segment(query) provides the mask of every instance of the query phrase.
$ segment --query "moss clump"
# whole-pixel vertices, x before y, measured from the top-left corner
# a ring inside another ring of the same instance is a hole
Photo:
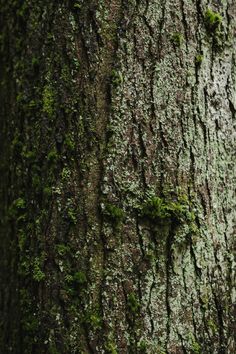
[[[224,33],[222,30],[222,22],[223,18],[220,14],[215,12],[210,9],[208,9],[205,14],[205,25],[209,35],[212,37],[212,43],[214,48],[218,51],[223,49],[226,41],[226,38]]]
[[[31,272],[31,267],[29,255],[24,255],[26,254],[22,253],[20,261],[18,265],[18,274],[23,277],[24,277],[28,276]]]
[[[124,217],[124,213],[122,209],[112,204],[106,203],[104,206],[104,215],[109,219],[115,224],[117,225],[118,224],[122,221]]]
[[[26,203],[24,199],[23,198],[19,198],[15,200],[14,200],[10,207],[9,206],[8,217],[11,218],[17,219],[18,223],[20,221],[24,221],[25,215]]]
[[[141,340],[138,344],[138,346],[139,352],[145,354],[143,353],[147,353],[147,343],[143,340]]]
[[[69,294],[72,296],[78,296],[78,293],[83,292],[84,289],[87,283],[87,279],[86,274],[82,271],[78,271],[71,275],[72,274],[67,274],[65,277],[65,281],[67,284],[65,288],[65,289],[67,292],[67,294]]]
[[[211,330],[213,334],[217,333],[217,327],[216,323],[212,320],[211,319],[207,321],[207,324],[210,329]]]
[[[122,72],[116,71],[114,68],[111,73],[111,81],[113,86],[116,87],[117,87],[123,83],[123,77],[121,73]]]
[[[189,205],[187,199],[182,197],[178,200],[174,201],[170,201],[159,197],[153,197],[148,199],[144,205],[141,210],[141,216],[149,219],[152,221],[167,222],[176,221],[176,222],[193,221],[195,218],[194,213],[189,210]]]
[[[105,350],[107,354],[118,354],[116,345],[112,342],[108,342],[105,347]]]
[[[13,204],[16,210],[17,208],[18,210],[21,209],[21,210],[25,208],[25,200],[23,198],[19,198],[15,200]]]
[[[68,253],[70,252],[70,247],[64,244],[59,244],[54,248],[56,248],[56,252],[57,252],[59,256],[63,257],[64,256]]]
[[[75,142],[74,138],[72,134],[67,134],[65,137],[65,139],[64,143],[68,151],[73,152],[75,149]]]
[[[102,326],[102,317],[101,317],[98,309],[96,307],[95,309],[91,309],[87,310],[84,318],[84,322],[89,328],[90,326],[92,330],[96,330],[101,328]]]
[[[170,213],[168,208],[166,204],[162,198],[157,197],[153,197],[149,199],[148,199],[144,205],[141,211],[141,215],[148,218],[152,220],[161,219],[165,219],[170,217]]]
[[[174,34],[173,32],[171,39],[174,44],[175,45],[179,47],[180,47],[183,42],[184,39],[182,34],[177,32],[175,32]]]
[[[82,8],[82,4],[78,1],[76,1],[73,6],[74,6],[75,9],[81,9]]]
[[[47,158],[47,159],[49,163],[53,163],[57,161],[58,157],[58,155],[56,150],[55,148],[53,149],[48,153]]]
[[[102,318],[97,314],[91,314],[89,318],[89,321],[90,325],[94,328],[92,329],[97,329],[101,328],[102,324]]]
[[[45,198],[47,198],[51,196],[52,194],[52,188],[48,186],[45,186],[43,189],[43,194]]]
[[[201,66],[200,65],[203,61],[204,58],[203,55],[199,54],[197,55],[196,55],[195,59],[195,63],[197,66]]]
[[[24,146],[22,153],[21,154],[21,155],[23,158],[27,160],[32,162],[33,161],[36,159],[36,152],[34,151],[29,151],[28,149],[28,152]]]
[[[39,258],[36,258],[34,262],[33,269],[33,279],[38,282],[42,281],[43,279],[44,281],[45,275],[41,268],[41,262]]]
[[[194,341],[193,341],[192,345],[192,349],[191,347],[193,353],[196,354],[200,354],[201,352],[201,347],[198,342]]]
[[[73,276],[73,282],[77,285],[82,285],[87,283],[87,278],[85,273],[81,271],[76,272]]]
[[[39,63],[40,63],[38,58],[34,57],[33,57],[31,61],[32,66],[35,67],[39,65]]]
[[[26,240],[27,238],[25,233],[23,229],[20,229],[18,232],[18,244],[20,251],[22,251],[23,253],[24,249],[26,243]]]
[[[23,147],[23,143],[21,141],[18,133],[16,133],[13,140],[12,141],[12,146],[11,144],[12,152],[13,150],[16,155],[17,153],[17,155],[22,153]]]
[[[218,13],[217,13],[212,10],[208,8],[206,12],[205,13],[205,23],[208,30],[209,31],[215,32],[219,29],[221,24],[222,24],[222,16]]]
[[[67,217],[71,224],[76,225],[77,221],[77,214],[76,210],[75,210],[71,207],[69,207],[67,211]]]
[[[65,181],[69,179],[71,175],[71,172],[69,168],[65,167],[64,167],[61,173],[61,177],[63,181]]]
[[[136,296],[133,292],[129,294],[127,298],[127,302],[128,306],[129,309],[132,314],[136,314],[139,310],[140,309],[140,305]]]
[[[194,354],[198,354],[202,353],[201,347],[199,343],[196,340],[195,335],[194,337],[193,333],[189,333],[188,337],[190,344],[190,352]]]

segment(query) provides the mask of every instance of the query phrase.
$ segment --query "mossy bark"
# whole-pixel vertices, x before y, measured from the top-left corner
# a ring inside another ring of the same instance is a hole
[[[1,1],[0,74],[1,121],[0,140],[1,156],[0,291],[0,352],[17,354],[142,353],[236,353],[235,332],[235,240],[235,138],[236,86],[235,27],[236,9],[235,1],[148,0],[144,1],[131,0]]]

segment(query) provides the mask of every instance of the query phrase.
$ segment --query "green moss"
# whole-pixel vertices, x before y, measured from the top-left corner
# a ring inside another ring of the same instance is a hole
[[[25,208],[26,204],[24,199],[23,198],[19,198],[15,200],[13,204],[15,208],[19,210],[20,208],[21,210]]]
[[[196,65],[200,66],[200,65],[203,61],[204,58],[203,55],[199,54],[197,56],[196,54],[195,61]]]
[[[16,133],[12,141],[12,150],[16,153],[21,153],[23,149],[23,145],[20,139],[19,134],[20,133]]]
[[[71,283],[73,282],[73,276],[70,274],[66,274],[65,277],[65,281],[70,284]]]
[[[63,257],[64,256],[68,253],[70,252],[70,247],[67,245],[63,244],[59,244],[55,246],[56,250],[56,253],[57,251],[58,255]]]
[[[212,332],[213,334],[217,333],[217,326],[213,320],[208,320],[207,322],[208,326]]]
[[[45,186],[43,189],[43,195],[47,198],[51,196],[52,194],[52,188],[49,186]]]
[[[32,315],[28,314],[29,315],[25,316],[24,320],[21,321],[22,327],[27,333],[33,333],[38,329],[39,325],[37,317],[36,317]]]
[[[33,279],[38,282],[43,281],[45,277],[45,273],[42,271],[41,266],[41,260],[37,257],[34,262],[33,269]]]
[[[111,81],[113,86],[116,87],[117,87],[123,83],[123,77],[121,73],[122,72],[116,71],[114,68],[111,73]]]
[[[18,232],[18,244],[20,251],[23,251],[25,246],[26,240],[26,235],[24,230],[22,229],[21,228]]]
[[[65,290],[67,294],[68,295],[74,297],[78,297],[78,294],[82,294],[85,289],[87,282],[87,278],[85,273],[81,271],[79,271],[72,274],[66,274],[65,277]]]
[[[89,318],[89,322],[91,326],[95,329],[97,329],[101,328],[102,322],[102,321],[101,317],[97,314],[92,314]]]
[[[109,354],[118,354],[116,345],[112,342],[108,342],[105,347],[106,353]]]
[[[53,163],[57,161],[58,159],[58,154],[55,148],[54,148],[48,153],[47,158],[48,162]]]
[[[70,222],[74,225],[77,223],[77,214],[76,210],[71,207],[69,207],[67,211],[67,217]]]
[[[67,160],[68,166],[72,161],[64,154],[74,149],[73,133],[78,131],[74,127],[79,112],[78,103],[78,79],[75,67],[77,63],[76,59],[78,55],[75,40],[76,31],[72,26],[73,17],[70,6],[59,4],[55,8],[49,3],[43,7],[36,3],[32,6],[30,15],[20,21],[20,28],[27,19],[28,36],[22,36],[22,28],[18,29],[19,21],[12,28],[12,50],[15,54],[10,73],[4,80],[12,82],[7,80],[9,75],[17,80],[15,93],[18,97],[16,106],[12,95],[12,115],[17,108],[17,118],[11,120],[15,132],[9,132],[9,141],[13,140],[9,150],[9,161],[12,177],[15,181],[15,187],[13,186],[9,195],[9,203],[16,199],[12,204],[13,214],[12,223],[16,237],[11,243],[12,253],[17,259],[17,279],[19,276],[19,289],[26,287],[29,291],[29,300],[21,305],[23,310],[21,316],[25,336],[21,339],[25,352],[30,353],[34,351],[28,342],[28,335],[35,331],[39,322],[37,344],[43,345],[45,337],[50,340],[45,347],[50,352],[57,352],[52,348],[51,339],[47,335],[50,330],[41,319],[42,313],[37,314],[38,305],[37,289],[46,278],[51,284],[56,278],[59,288],[64,286],[64,274],[74,269],[75,265],[75,255],[68,251],[63,245],[53,254],[53,250],[47,247],[47,241],[42,237],[50,212],[45,196],[49,196],[55,190],[55,200],[59,210],[57,216],[53,215],[53,220],[61,215],[61,210],[67,212],[67,204],[65,208],[62,202],[66,203],[67,196],[71,194],[71,186],[58,180],[61,170]],[[38,45],[40,37],[39,25],[44,26],[47,21],[41,16],[45,9],[48,18],[54,17],[53,28],[48,29],[52,32],[52,43],[47,42],[47,29],[45,37],[43,54]],[[74,243],[78,243],[74,233],[62,221],[58,221],[63,224],[59,236],[53,231],[51,237],[56,240],[68,240],[72,248]],[[59,261],[58,266],[50,273],[52,277],[48,278],[45,263],[37,253],[44,249],[53,257],[55,253],[55,261]],[[69,75],[65,84],[61,75],[63,63],[68,67]],[[63,153],[63,163],[57,165],[58,159],[57,149],[51,144],[56,138],[58,151]],[[22,52],[26,53],[29,43],[33,37],[36,43],[23,59]],[[44,298],[44,308],[49,310],[51,299]],[[57,45],[57,36],[65,43],[66,49]],[[61,138],[62,133],[68,135],[70,131],[65,146]],[[78,283],[84,283],[84,277],[80,274],[80,278],[72,280]],[[23,214],[25,214],[24,224],[15,222],[20,215],[22,221]],[[65,341],[69,335],[70,331],[67,327],[63,333]],[[28,122],[26,129],[22,129],[22,119]],[[76,297],[70,300],[78,305],[78,291]],[[20,8],[21,4],[15,0],[13,7]],[[27,306],[32,314],[36,315],[31,318],[26,311]],[[33,222],[33,229],[28,231],[28,223]],[[48,311],[49,322],[52,318],[51,311]],[[63,342],[63,351],[69,353],[73,350],[65,350]],[[12,344],[12,352],[18,349]],[[75,223],[74,214],[69,216]],[[70,113],[64,113],[67,106]],[[38,163],[38,171],[33,167]],[[55,118],[58,114],[58,120],[52,123]],[[20,45],[16,51],[17,40]],[[32,342],[36,343],[33,333]],[[80,133],[81,140],[86,141]],[[31,309],[28,303],[32,300]],[[14,8],[8,10],[16,12]],[[46,210],[43,217],[42,210]],[[57,303],[58,309],[61,304]]]
[[[35,57],[33,57],[31,61],[33,67],[35,67],[39,65],[39,59]]]
[[[81,9],[82,6],[83,5],[78,2],[77,1],[74,5],[74,8],[77,9]]]
[[[226,41],[226,38],[224,33],[222,30],[222,22],[223,18],[220,14],[215,12],[210,9],[208,9],[205,14],[205,25],[209,35],[211,36],[213,41],[212,43],[214,48],[218,51],[223,49]]]
[[[195,218],[194,213],[189,210],[189,204],[186,198],[182,197],[178,200],[172,201],[171,200],[158,197],[150,197],[146,202],[141,209],[141,216],[149,219],[153,221],[166,222],[176,221],[179,222],[190,221],[194,221]]]
[[[153,198],[148,199],[144,205],[141,211],[141,215],[153,220],[160,219],[165,219],[171,217],[170,212],[166,204],[162,198],[157,197],[153,197]]]
[[[134,293],[130,293],[127,298],[127,302],[128,306],[129,309],[132,314],[136,314],[139,310],[140,309],[140,305],[138,300],[135,294]]]
[[[222,22],[222,16],[218,13],[215,12],[211,9],[209,7],[205,13],[205,23],[208,30],[211,31],[216,32],[219,28]]]
[[[30,259],[28,255],[27,254],[23,254],[22,256],[21,254],[21,259],[18,265],[18,274],[24,277],[29,275],[30,273]]]
[[[191,349],[194,354],[200,354],[201,352],[201,347],[199,343],[195,341],[193,341]]]
[[[68,134],[65,136],[65,140],[64,143],[67,149],[72,152],[73,151],[75,150],[75,142],[74,138],[72,134]]]
[[[123,219],[124,217],[124,213],[122,209],[112,204],[107,203],[105,204],[104,205],[104,215],[109,219],[115,224],[119,224]]]
[[[81,271],[76,272],[73,276],[73,282],[76,284],[83,285],[81,284],[86,284],[87,282],[87,278],[85,273]]]
[[[140,353],[144,353],[142,354],[146,353],[145,354],[147,353],[147,345],[146,341],[142,340],[138,343],[139,354]]]
[[[61,173],[61,177],[63,181],[64,181],[68,180],[71,174],[71,172],[69,168],[65,167],[64,167]]]
[[[92,331],[93,330],[101,329],[102,325],[102,318],[99,313],[97,309],[93,309],[92,311],[91,309],[86,311],[88,312],[85,315],[84,322],[85,322],[87,326],[91,327]]]
[[[182,34],[177,32],[176,32],[172,34],[171,39],[174,44],[175,45],[179,47],[180,47],[183,42],[184,39]]]
[[[29,161],[34,161],[36,157],[36,152],[34,151],[29,151],[31,150],[26,151],[28,150],[24,147],[21,154],[23,158],[24,158]]]
[[[189,333],[188,338],[190,342],[191,347],[190,348],[190,352],[194,354],[200,354],[201,352],[201,348],[200,344],[196,341],[195,336],[194,337],[193,333]]]
[[[10,207],[9,206],[8,215],[9,218],[13,218],[19,222],[22,221],[24,221],[25,217],[26,202],[25,201],[23,198],[19,198],[15,200],[14,200]]]
[[[27,13],[28,7],[29,5],[25,2],[24,1],[23,5],[22,5],[18,8],[17,13],[16,11],[17,16],[24,18],[26,15],[26,11]]]
[[[31,100],[28,104],[27,106],[29,110],[32,110],[36,108],[37,106],[38,105],[36,100]]]

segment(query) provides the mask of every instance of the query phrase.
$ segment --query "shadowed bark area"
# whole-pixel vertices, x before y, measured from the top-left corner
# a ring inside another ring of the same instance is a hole
[[[1,79],[0,182],[0,245],[1,249],[0,270],[0,352],[17,354],[148,353],[232,353],[236,351],[235,336],[235,252],[235,124],[236,100],[235,25],[236,1],[168,0],[124,1],[120,0],[34,1],[1,1],[0,74]]]

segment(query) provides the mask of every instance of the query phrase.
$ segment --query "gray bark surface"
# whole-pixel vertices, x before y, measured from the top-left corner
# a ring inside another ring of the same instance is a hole
[[[235,333],[235,255],[236,111],[236,59],[235,55],[236,1],[149,0],[46,1],[1,1],[0,73],[1,83],[1,118],[0,147],[2,152],[0,170],[1,211],[0,236],[1,259],[0,264],[0,352],[20,354],[139,353],[179,353],[228,354],[236,352]]]

